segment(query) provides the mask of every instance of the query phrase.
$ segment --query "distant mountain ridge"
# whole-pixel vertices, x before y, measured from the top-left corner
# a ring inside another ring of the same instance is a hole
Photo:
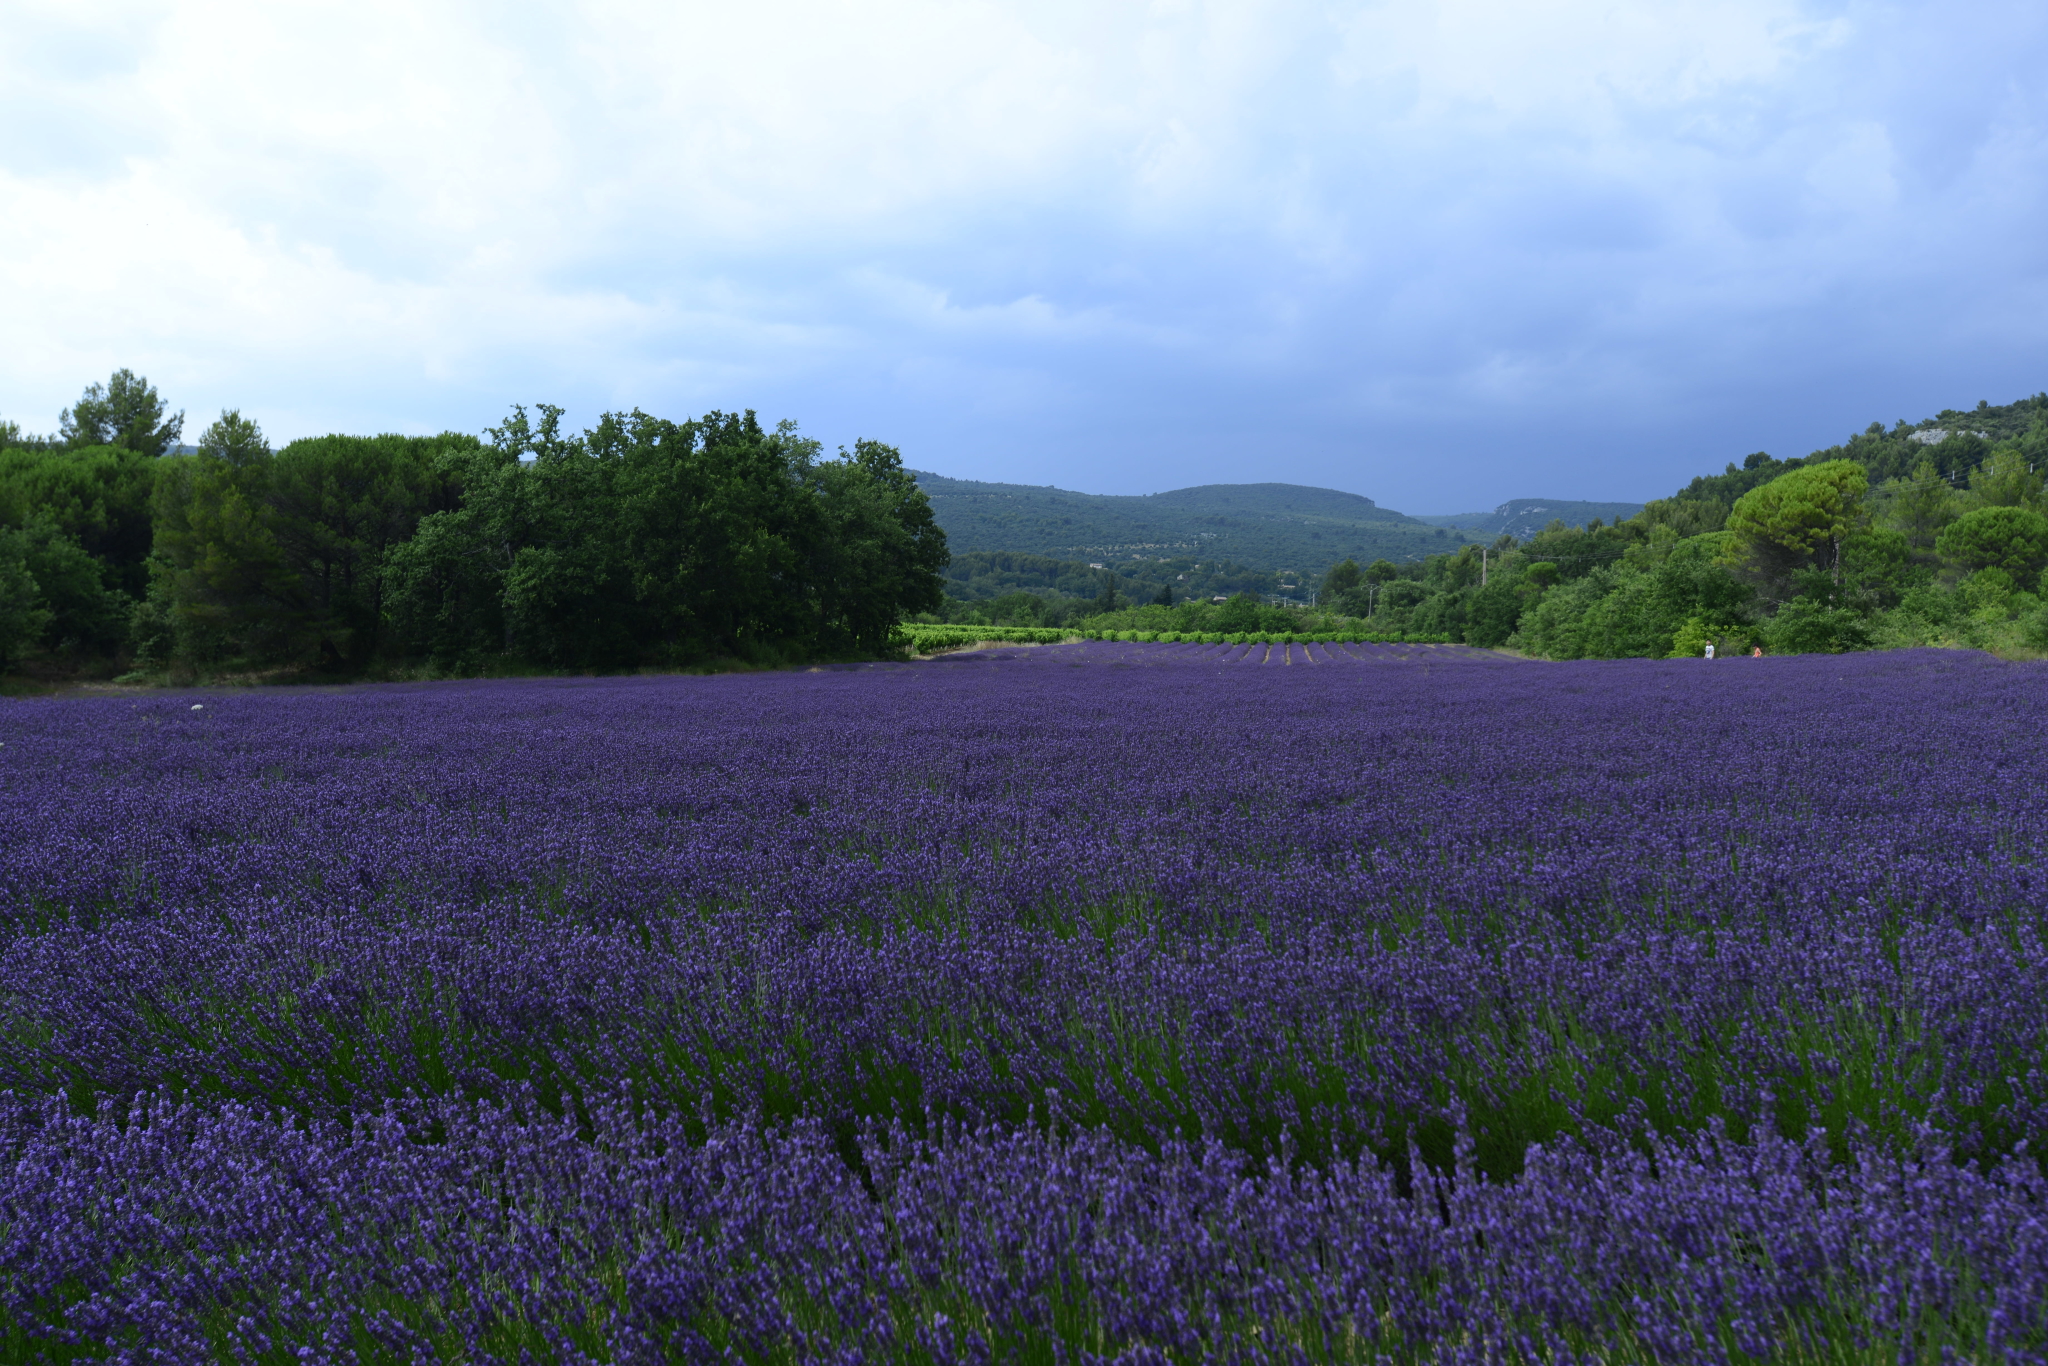
[[[1491,512],[1418,516],[1415,521],[1494,536],[1509,534],[1520,540],[1528,540],[1552,520],[1560,520],[1571,526],[1583,526],[1596,519],[1609,523],[1633,517],[1645,509],[1643,503],[1599,502],[1547,499],[1513,499],[1500,505]]]
[[[1227,569],[1309,579],[1345,559],[1412,561],[1481,537],[1430,525],[1354,493],[1279,483],[1204,485],[1147,495],[1092,495],[1054,488],[957,479],[912,470],[954,552],[1008,552],[1090,563],[1172,562],[1189,585],[1206,582],[1211,573]]]

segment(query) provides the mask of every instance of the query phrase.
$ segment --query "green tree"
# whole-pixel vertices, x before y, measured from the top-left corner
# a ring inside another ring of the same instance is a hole
[[[202,434],[198,446],[198,453],[239,469],[267,463],[272,456],[272,452],[257,423],[241,414],[237,408],[224,411]]]
[[[1003,595],[984,604],[995,625],[1022,625],[1029,626],[1041,624],[1045,615],[1045,599],[1026,590]]]
[[[1214,620],[1214,630],[1224,633],[1248,633],[1259,629],[1261,604],[1256,595],[1241,593],[1231,597],[1216,614]]]
[[[152,504],[157,568],[151,581],[149,617],[169,623],[175,634],[177,654],[197,664],[236,658],[277,660],[296,654],[307,616],[303,595],[279,544],[270,484],[272,457],[256,425],[229,411],[203,433],[196,456],[166,463],[156,479]]]
[[[0,527],[23,528],[38,518],[47,519],[88,553],[107,564],[117,585],[132,596],[140,596],[147,584],[146,562],[151,548],[151,496],[159,461],[121,447],[103,446],[80,449],[18,448],[0,451]]]
[[[44,451],[62,446],[62,440],[55,436],[35,434],[24,430],[19,423],[12,420],[0,419],[0,451],[19,449],[34,451]]]
[[[18,544],[20,532],[0,533],[0,668],[11,667],[40,644],[52,615],[42,597],[41,590],[25,561],[24,548]]]
[[[1523,615],[1519,630],[1524,648],[1531,653],[1554,659],[1567,660],[1604,656],[1604,632],[1589,629],[1589,620],[1594,610],[1614,591],[1617,571],[1604,566],[1587,575],[1565,581],[1545,591],[1533,607]]]
[[[1789,601],[1778,611],[1765,628],[1766,643],[1774,653],[1833,653],[1868,648],[1871,640],[1868,627],[1863,617],[1853,611],[1827,605],[1811,597]]]
[[[1289,633],[1296,629],[1298,622],[1293,613],[1284,607],[1265,605],[1258,608],[1258,623],[1255,629],[1270,633]]]
[[[462,490],[454,507],[422,516],[411,538],[393,547],[384,558],[385,600],[394,640],[400,650],[429,658],[442,667],[468,670],[512,649],[504,613],[504,577],[524,528],[519,485],[524,475],[515,454],[488,445],[478,449],[445,451],[436,459],[435,472]]]
[[[2042,478],[2030,468],[2028,458],[2017,445],[1997,447],[1971,474],[1966,504],[1977,508],[2000,507],[2017,507],[2039,512],[2048,511],[2048,500],[2044,500]]]
[[[1743,494],[1730,511],[1727,526],[1731,562],[1747,564],[1769,581],[1784,582],[1797,569],[1813,563],[1827,569],[1840,584],[1842,545],[1859,523],[1868,482],[1864,469],[1851,460],[1836,460],[1797,468]]]
[[[445,661],[506,654],[557,667],[617,667],[727,655],[758,657],[882,650],[903,615],[939,609],[947,547],[926,500],[891,446],[864,440],[835,460],[819,460],[817,443],[797,435],[791,423],[765,432],[754,414],[711,413],[693,422],[673,423],[641,413],[608,414],[581,437],[561,432],[560,409],[542,404],[535,421],[521,408],[491,433],[488,447],[452,458],[460,505],[423,516],[412,539],[390,552],[391,616],[407,647]]]
[[[659,466],[670,449],[694,445],[687,434],[637,412],[629,418],[607,413],[590,433],[566,436],[560,429],[561,408],[539,404],[540,422],[530,425],[522,409],[488,434],[496,448],[518,459],[516,478],[478,490],[479,501],[504,538],[506,560],[501,589],[507,643],[517,656],[553,668],[617,668],[636,662],[660,637],[660,604],[649,599],[686,594],[691,582],[675,563],[677,546],[687,547],[697,522],[699,497],[711,492],[670,478],[630,493],[621,487],[628,465]],[[636,576],[636,561],[652,570]]]
[[[1322,583],[1323,596],[1334,599],[1359,587],[1364,581],[1364,573],[1353,559],[1346,559],[1327,572]]]
[[[275,516],[273,530],[285,568],[296,582],[307,616],[304,629],[328,666],[363,667],[383,645],[387,613],[386,560],[415,534],[420,518],[455,507],[460,495],[455,465],[442,463],[442,454],[474,451],[481,445],[474,436],[445,432],[436,437],[330,435],[291,442],[270,465],[266,497]]]
[[[70,654],[110,655],[125,643],[127,620],[134,603],[109,581],[112,576],[106,563],[92,556],[49,518],[38,516],[21,528],[0,528],[0,561],[21,563],[36,583],[35,599],[47,614],[43,630],[34,642]]]
[[[1912,589],[1933,577],[1933,568],[1915,555],[1905,534],[1895,526],[1867,524],[1856,529],[1844,542],[1840,585],[1818,571],[1807,571],[1820,581],[1812,586],[1806,595],[1827,598],[1839,605],[1865,611],[1894,607]]]
[[[1658,524],[1652,543],[1637,547],[1628,559],[1542,591],[1525,613],[1519,631],[1528,651],[1556,658],[1664,657],[1670,655],[1680,634],[1689,626],[1716,637],[1744,630],[1751,616],[1754,589],[1736,579],[1721,562],[1731,533],[1715,533],[1674,541],[1667,526]]]
[[[941,574],[949,559],[945,535],[935,520],[928,499],[904,466],[898,450],[878,441],[858,440],[850,454],[842,449],[839,459],[806,466],[820,505],[824,552],[813,571],[819,612],[814,638],[816,647],[835,652],[877,653],[885,649],[896,624],[910,614],[934,610],[942,599]],[[1030,612],[1042,613],[1042,598],[1031,598]],[[792,525],[801,525],[793,509]]]
[[[1399,568],[1389,560],[1382,558],[1375,560],[1359,574],[1357,583],[1337,597],[1334,605],[1345,615],[1360,617],[1371,617],[1380,604],[1381,591],[1385,585],[1399,577]]]
[[[181,436],[184,413],[166,415],[166,404],[147,380],[125,368],[115,371],[107,385],[90,384],[76,405],[63,411],[59,424],[63,442],[72,447],[117,446],[151,457],[162,456]]]
[[[1466,607],[1464,639],[1467,643],[1486,648],[1502,645],[1513,635],[1527,601],[1516,584],[1504,575],[1497,575],[1486,585],[1472,592]]]
[[[1910,554],[1923,563],[1934,559],[1936,540],[1941,531],[1962,512],[1951,486],[1931,460],[1923,458],[1907,476],[1891,480],[1882,486],[1886,519],[1905,539]]]
[[[1942,532],[1936,545],[1943,558],[1971,569],[1997,568],[2022,579],[2036,574],[2048,560],[2048,518],[2028,508],[2013,506],[1988,506],[1964,514]]]

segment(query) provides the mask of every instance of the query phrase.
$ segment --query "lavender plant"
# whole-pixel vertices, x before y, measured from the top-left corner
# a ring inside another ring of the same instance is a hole
[[[1455,647],[1288,642],[1210,645],[1085,642],[778,675],[507,682],[0,703],[0,1360],[1577,1361],[2041,1360],[2048,1351],[2048,1236],[2034,1151],[2048,1126],[2042,671],[1958,654],[1537,665]]]

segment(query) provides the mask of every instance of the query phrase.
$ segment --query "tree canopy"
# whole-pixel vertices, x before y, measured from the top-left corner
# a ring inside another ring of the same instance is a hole
[[[1820,562],[1839,580],[1843,544],[1859,523],[1869,480],[1864,469],[1851,460],[1836,460],[1794,469],[1740,496],[1727,519],[1731,556],[1759,563],[1770,578],[1782,579],[1802,564]]]
[[[624,668],[732,656],[765,660],[884,652],[904,615],[937,608],[948,548],[925,497],[891,445],[864,439],[830,459],[791,422],[766,431],[753,413],[714,413],[685,422],[614,412],[581,434],[564,430],[559,408],[518,409],[485,436],[322,436],[273,449],[257,421],[234,408],[220,413],[186,455],[171,450],[183,424],[145,380],[123,369],[63,413],[61,440],[24,437],[11,423],[0,432],[0,665],[35,655],[99,654],[152,668],[299,667],[355,672],[399,660],[431,660],[444,668]]]
[[[2037,575],[2048,562],[2048,518],[2030,508],[2015,506],[1986,506],[1963,514],[1941,532],[1937,544],[1941,555],[1971,569],[1997,568],[2013,575]]]
[[[535,421],[522,409],[491,433],[488,445],[446,457],[440,469],[461,491],[460,505],[429,514],[391,557],[391,617],[406,648],[448,659],[507,653],[557,667],[616,667],[729,654],[752,656],[879,651],[904,614],[938,606],[945,539],[894,447],[867,440],[830,461],[789,425],[766,432],[751,412],[674,423],[641,413],[609,414],[582,436],[562,433],[559,409],[542,406]]]
[[[76,404],[62,413],[59,428],[64,443],[74,447],[112,445],[153,457],[162,455],[179,440],[183,423],[183,411],[166,416],[166,405],[149,381],[125,368],[116,370],[106,385],[90,384]]]

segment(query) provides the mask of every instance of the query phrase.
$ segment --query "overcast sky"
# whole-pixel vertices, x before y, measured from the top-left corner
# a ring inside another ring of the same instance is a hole
[[[895,442],[914,468],[1119,494],[1261,479],[1340,487],[1410,512],[1466,512],[1518,496],[1644,500],[1755,449],[1798,455],[1864,426],[2048,389],[2048,5],[1799,3],[1788,0],[1398,0],[1387,3],[919,3],[393,4],[7,3],[0,8],[0,416],[46,431],[86,383],[128,365],[188,412],[188,439],[226,405],[254,414],[274,441],[321,432],[480,430],[518,402],[561,403],[579,426],[609,407],[673,416],[750,407],[838,446],[862,435]]]

